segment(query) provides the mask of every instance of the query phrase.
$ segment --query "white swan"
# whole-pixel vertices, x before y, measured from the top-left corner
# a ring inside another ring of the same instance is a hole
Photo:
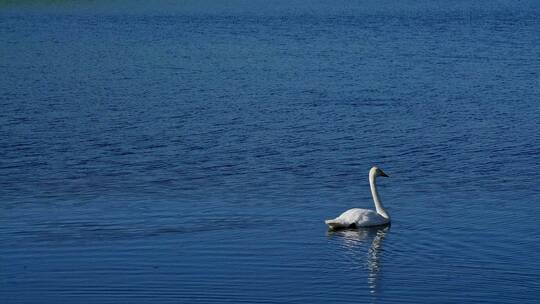
[[[331,229],[365,227],[384,225],[390,223],[390,217],[387,211],[385,210],[379,197],[376,185],[376,177],[378,176],[389,177],[382,170],[375,166],[371,168],[369,175],[369,179],[371,191],[376,210],[354,208],[346,211],[336,218],[334,219],[324,221],[329,227]]]

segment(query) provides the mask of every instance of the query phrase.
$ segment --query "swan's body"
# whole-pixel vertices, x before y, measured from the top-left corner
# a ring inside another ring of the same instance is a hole
[[[332,220],[327,220],[325,221],[331,229],[347,228],[366,227],[384,225],[389,223],[390,219],[384,217],[373,210],[367,209],[354,208],[348,210],[343,213],[338,217]]]
[[[331,220],[326,220],[325,223],[332,229],[367,227],[385,225],[390,223],[390,216],[383,206],[378,193],[375,180],[377,176],[387,176],[383,171],[376,167],[374,167],[370,170],[369,177],[370,187],[376,210],[354,208],[346,211],[336,218]]]

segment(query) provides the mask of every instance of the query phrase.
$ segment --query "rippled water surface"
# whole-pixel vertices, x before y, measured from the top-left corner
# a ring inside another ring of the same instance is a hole
[[[27,1],[19,5],[0,2],[0,292],[1,303],[433,303],[535,303],[540,295],[540,244],[538,240],[540,205],[540,7],[533,1],[449,1],[349,1],[236,1],[99,2]],[[391,176],[380,181],[381,196],[393,219],[391,227],[328,233],[323,221],[353,207],[373,208],[366,173],[376,163]]]

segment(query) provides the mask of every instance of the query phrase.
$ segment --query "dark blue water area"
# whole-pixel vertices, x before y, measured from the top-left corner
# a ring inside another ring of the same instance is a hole
[[[450,303],[536,303],[540,295],[540,244],[538,239],[540,207],[540,5],[532,1],[225,1],[159,1],[150,4],[140,1],[89,2],[55,1],[0,2],[0,303]],[[380,195],[393,220],[390,227],[330,232],[323,222],[352,207],[373,208],[367,176],[372,165],[379,165],[390,177],[378,180]]]

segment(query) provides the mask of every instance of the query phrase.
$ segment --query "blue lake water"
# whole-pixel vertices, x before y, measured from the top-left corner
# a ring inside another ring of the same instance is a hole
[[[441,303],[537,303],[540,293],[540,183],[540,5],[533,1],[346,1],[162,1],[146,4],[141,1],[90,2],[28,1],[21,4],[0,3],[0,298],[2,303]],[[391,177],[380,181],[380,194],[393,219],[391,227],[329,233],[323,221],[353,207],[372,208],[367,175],[371,165],[378,165]]]

